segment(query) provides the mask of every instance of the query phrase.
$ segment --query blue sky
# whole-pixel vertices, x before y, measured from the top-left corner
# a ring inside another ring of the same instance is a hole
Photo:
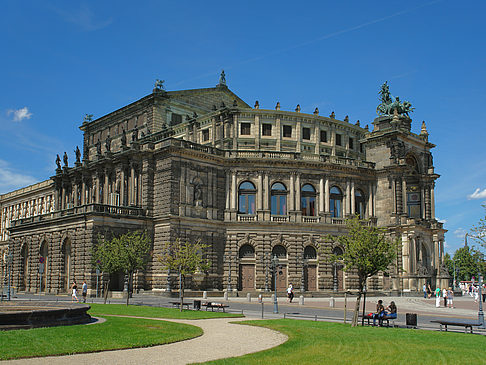
[[[485,123],[486,119],[486,33],[484,25],[485,1],[341,1],[258,1],[233,2],[161,1],[130,2],[126,1],[25,1],[3,0],[0,16],[0,132],[0,194],[45,179],[54,174],[56,153],[67,151],[73,162],[75,146],[82,144],[81,123],[86,112],[99,117],[150,93],[155,79],[164,79],[167,90],[216,86],[221,69],[225,69],[229,88],[251,105],[258,99],[262,108],[273,108],[278,100],[284,110],[292,110],[300,103],[303,112],[311,113],[317,106],[324,116],[334,111],[340,120],[346,115],[364,125],[372,122],[378,102],[378,88],[385,80],[389,81],[391,93],[411,102],[415,109],[412,130],[419,134],[422,120],[426,120],[430,141],[435,144],[434,159],[436,170],[441,176],[436,185],[436,216],[445,222],[447,251],[452,252],[463,244],[465,232],[485,214],[482,206],[486,201]]]

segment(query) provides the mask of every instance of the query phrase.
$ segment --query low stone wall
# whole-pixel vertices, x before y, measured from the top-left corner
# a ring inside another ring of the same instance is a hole
[[[86,312],[90,309],[90,305],[78,304],[67,304],[44,302],[22,302],[16,301],[14,302],[5,302],[0,305],[0,330],[25,329],[40,327],[44,327],[90,323],[92,320],[91,316]]]

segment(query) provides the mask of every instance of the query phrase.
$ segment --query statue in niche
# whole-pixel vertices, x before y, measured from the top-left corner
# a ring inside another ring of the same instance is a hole
[[[194,187],[194,205],[197,206],[202,206],[202,189],[201,184],[197,183]]]
[[[101,142],[99,138],[96,144],[97,154],[100,155],[101,155]]]
[[[138,141],[138,129],[136,125],[133,130],[132,137],[132,143]]]
[[[75,153],[76,160],[76,164],[79,164],[80,162],[81,157],[81,153],[79,148],[80,147],[76,146]]]
[[[68,156],[66,152],[64,152],[63,160],[65,168],[66,167],[68,167]]]
[[[111,138],[109,134],[108,135],[105,141],[105,147],[107,152],[111,152]]]
[[[124,129],[122,129],[121,145],[124,146],[126,146],[127,142],[127,140],[126,133]]]
[[[61,160],[59,154],[57,154],[56,161],[55,160],[57,167],[57,169],[61,169]]]

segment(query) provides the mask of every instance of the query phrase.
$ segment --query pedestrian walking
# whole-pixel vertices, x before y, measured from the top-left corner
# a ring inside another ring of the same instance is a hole
[[[447,289],[445,288],[443,288],[442,292],[444,300],[444,307],[448,308],[447,307]]]
[[[82,291],[83,303],[86,303],[87,293],[87,288],[88,290],[87,283],[84,281],[83,280]]]
[[[291,304],[294,297],[293,288],[293,287],[291,283],[287,289],[287,297],[288,297],[287,299]]]
[[[72,301],[73,303],[75,299],[79,304],[79,300],[77,296],[77,286],[76,281],[73,281],[72,288],[71,286],[72,292]]]
[[[447,294],[447,301],[449,308],[454,308],[453,304],[454,294],[454,293],[451,287],[449,287]]]
[[[424,298],[427,298],[427,287],[425,283],[423,285],[423,292]]]
[[[441,290],[438,286],[435,291],[436,301],[436,307],[439,308],[440,306]]]

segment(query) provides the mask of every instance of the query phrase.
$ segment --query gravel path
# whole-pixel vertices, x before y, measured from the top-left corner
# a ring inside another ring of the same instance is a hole
[[[193,339],[170,344],[151,347],[125,350],[118,350],[74,355],[14,360],[1,362],[7,364],[91,364],[187,364],[243,355],[268,349],[279,345],[287,341],[287,336],[275,331],[264,328],[229,323],[249,319],[247,318],[225,318],[223,319],[191,320],[177,320],[163,319],[163,320],[189,324],[202,328],[205,333],[201,336]]]

